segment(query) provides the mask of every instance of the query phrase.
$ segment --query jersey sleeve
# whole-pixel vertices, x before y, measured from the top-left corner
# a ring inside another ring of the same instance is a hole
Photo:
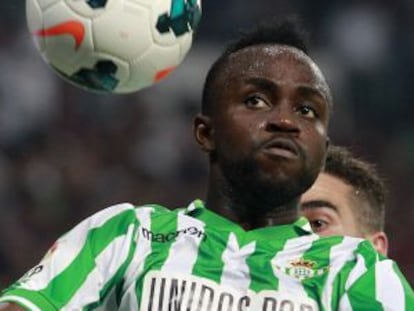
[[[365,310],[374,311],[410,311],[414,310],[414,293],[411,287],[400,271],[395,262],[389,259],[381,259],[369,267],[360,267],[352,272],[344,295],[341,300],[339,310],[342,311],[361,311]]]
[[[43,258],[40,263],[30,270],[19,280],[3,292],[0,298],[0,302],[14,302],[28,310],[82,310],[86,307],[101,304],[120,282],[134,251],[135,244],[133,243],[138,225],[134,206],[129,204],[120,204],[105,209],[86,219],[56,241]]]

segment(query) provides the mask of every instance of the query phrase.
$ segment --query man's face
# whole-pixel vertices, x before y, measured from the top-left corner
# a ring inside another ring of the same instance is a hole
[[[319,172],[323,163],[328,139],[326,133],[329,116],[329,90],[323,77],[316,65],[305,55],[297,49],[274,45],[264,45],[246,48],[235,53],[230,59],[225,72],[217,83],[217,93],[211,118],[213,157],[231,186],[235,196],[251,195],[253,200],[267,200],[269,204],[282,204],[300,195],[311,185]]]
[[[322,235],[345,235],[359,237],[365,237],[362,231],[360,230],[355,212],[352,207],[356,201],[352,199],[355,189],[351,186],[345,183],[340,179],[334,176],[325,173],[321,173],[311,188],[302,195],[300,203],[301,208],[301,212],[309,221],[315,233]]]

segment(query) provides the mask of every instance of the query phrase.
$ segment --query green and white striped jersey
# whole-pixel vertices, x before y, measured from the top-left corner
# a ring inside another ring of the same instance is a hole
[[[186,208],[171,211],[158,205],[135,207],[130,204],[122,204],[110,207],[85,220],[59,239],[48,252],[40,263],[14,284],[3,292],[0,302],[13,301],[30,310],[133,310],[148,311],[249,311],[380,310],[414,310],[414,293],[393,262],[377,254],[369,242],[357,238],[343,237],[322,238],[312,233],[308,222],[303,218],[290,225],[267,227],[248,231],[205,208],[200,200],[196,200]]]

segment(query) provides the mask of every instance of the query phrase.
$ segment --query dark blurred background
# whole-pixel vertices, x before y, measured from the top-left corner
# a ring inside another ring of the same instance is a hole
[[[389,187],[387,226],[391,247],[390,256],[397,261],[410,282],[414,285],[414,180],[414,93],[412,89],[414,78],[414,6],[413,0],[375,1],[338,0],[334,1],[208,0],[203,2],[203,18],[191,51],[181,66],[160,84],[131,95],[96,95],[76,88],[62,81],[44,64],[34,46],[26,28],[23,0],[1,0],[0,5],[0,265],[0,290],[36,263],[57,237],[88,215],[111,204],[127,201],[137,203],[161,203],[170,206],[183,206],[196,197],[204,198],[206,160],[193,141],[191,130],[191,118],[198,110],[202,83],[208,68],[225,44],[242,29],[267,16],[300,15],[311,34],[311,55],[317,60],[332,86],[335,100],[335,109],[330,136],[335,143],[348,146],[364,159],[375,162]]]

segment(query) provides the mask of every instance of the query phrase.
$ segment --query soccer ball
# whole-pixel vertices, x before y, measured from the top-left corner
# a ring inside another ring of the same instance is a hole
[[[193,33],[201,18],[201,0],[26,0],[26,14],[28,27],[43,58],[59,75],[74,84],[88,90],[116,93],[129,93],[150,86],[164,78],[181,63],[192,45]]]

